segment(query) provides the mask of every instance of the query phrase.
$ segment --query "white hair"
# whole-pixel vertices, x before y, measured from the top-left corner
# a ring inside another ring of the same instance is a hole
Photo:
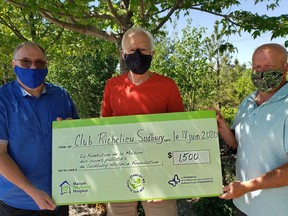
[[[147,36],[150,40],[150,51],[153,51],[154,46],[153,43],[153,38],[152,34],[143,28],[141,27],[134,27],[129,29],[124,33],[121,44],[123,50],[125,47],[126,38],[132,34],[137,33],[143,33],[147,35]]]

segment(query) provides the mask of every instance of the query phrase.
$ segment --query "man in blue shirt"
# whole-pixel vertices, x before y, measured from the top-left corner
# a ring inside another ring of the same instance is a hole
[[[76,108],[68,93],[63,88],[43,81],[48,73],[47,64],[47,58],[44,50],[37,44],[30,42],[26,42],[16,47],[13,57],[12,66],[18,79],[0,87],[0,215],[6,216],[19,215],[36,215],[68,215],[68,206],[57,207],[51,196],[52,162],[52,121],[64,119],[74,119],[79,118]]]
[[[218,116],[218,129],[221,136],[227,144],[237,149],[236,174],[238,181],[233,182],[224,187],[224,194],[219,198],[228,199],[232,199],[238,210],[237,215],[262,216],[269,216],[273,215],[282,216],[287,216],[288,212],[288,207],[287,203],[288,197],[288,84],[286,80],[288,68],[287,61],[287,51],[282,45],[271,43],[273,44],[265,44],[257,48],[254,53],[252,59],[252,68],[251,79],[257,90],[253,93],[245,98],[240,105],[236,116],[230,130],[220,113]]]

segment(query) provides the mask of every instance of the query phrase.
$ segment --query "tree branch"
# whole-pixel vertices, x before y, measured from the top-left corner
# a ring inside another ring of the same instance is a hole
[[[93,14],[88,14],[84,16],[78,17],[67,14],[60,12],[59,11],[58,15],[71,21],[71,20],[75,21],[75,19],[89,19],[94,18],[104,20],[114,20],[114,17],[111,16],[106,14],[100,14],[93,12]],[[5,0],[9,3],[17,7],[24,8],[29,8],[29,5],[21,3],[16,2],[13,0]],[[43,8],[40,8],[36,10],[40,10],[46,12],[46,13],[50,13],[51,12]]]
[[[159,30],[167,21],[177,9],[180,9],[180,6],[182,2],[182,0],[178,0],[175,4],[170,10],[168,13],[161,21],[151,32],[153,34],[159,31]]]
[[[139,8],[140,12],[140,16],[143,20],[145,18],[144,11],[144,4],[143,0],[140,0],[140,10]]]
[[[122,27],[122,28],[127,29],[127,27],[121,20],[121,19],[116,12],[111,1],[112,0],[106,0],[107,3],[110,10],[110,11],[118,24]]]
[[[241,27],[245,27],[244,26],[232,20],[231,16],[219,13],[218,13],[211,11],[201,8],[195,7],[190,7],[190,9],[195,10],[201,11],[207,13],[217,16],[221,17],[226,20],[230,23],[237,26]],[[256,28],[251,28],[254,29],[258,29]]]
[[[115,43],[119,42],[118,41],[118,39],[115,34],[112,33],[110,34],[106,32],[96,28],[92,26],[83,26],[85,25],[66,23],[64,22],[54,18],[47,13],[43,11],[39,11],[40,14],[49,21],[54,24],[62,28],[68,29],[74,31],[79,32],[79,33],[93,36],[97,37],[101,39]]]
[[[0,23],[1,23],[5,26],[9,28],[18,38],[24,41],[27,41],[27,37],[26,39],[20,32],[13,24],[14,23],[10,22],[9,23],[4,20],[4,19],[0,17]]]
[[[58,32],[55,38],[52,42],[51,45],[55,44],[60,38],[63,32],[64,32],[64,28],[62,28],[61,31]]]

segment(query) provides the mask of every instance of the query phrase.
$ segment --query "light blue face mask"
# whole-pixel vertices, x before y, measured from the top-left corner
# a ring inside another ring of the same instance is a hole
[[[47,68],[41,69],[37,69],[23,68],[17,66],[17,64],[14,68],[14,71],[20,81],[26,86],[32,89],[34,89],[39,86],[43,83],[48,73],[48,69]]]

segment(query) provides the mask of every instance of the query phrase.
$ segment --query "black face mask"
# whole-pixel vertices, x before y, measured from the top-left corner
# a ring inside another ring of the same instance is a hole
[[[140,49],[136,49],[136,51],[132,54],[124,54],[124,59],[126,64],[131,71],[136,74],[144,74],[150,67],[152,60],[152,55],[145,55],[141,53]]]

